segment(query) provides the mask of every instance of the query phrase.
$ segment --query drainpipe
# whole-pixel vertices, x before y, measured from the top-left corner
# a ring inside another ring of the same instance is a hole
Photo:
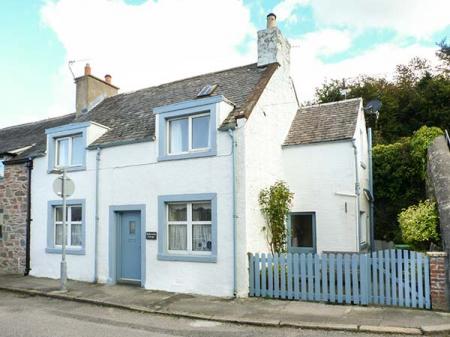
[[[360,232],[360,186],[359,179],[358,160],[358,156],[357,152],[356,139],[352,139],[352,145],[354,150],[355,166],[355,183],[356,205],[356,223],[357,227],[356,236],[356,246],[358,253],[360,249],[360,244],[359,240],[360,236],[359,230]]]
[[[371,251],[375,250],[375,238],[374,231],[375,233],[374,211],[374,200],[373,179],[373,175],[372,152],[372,142],[373,144],[372,135],[372,130],[370,127],[368,130],[368,137],[369,159],[369,189],[371,194],[370,207],[370,241]]]
[[[237,145],[235,138],[234,129],[228,129],[228,133],[231,139],[232,145],[231,153],[232,157],[232,197],[233,207],[232,205],[233,211],[233,296],[236,297],[237,293],[237,284],[236,275],[237,273],[236,268],[237,264],[236,257],[237,259],[236,246],[236,219],[237,217],[236,210],[236,157],[235,148]]]
[[[101,148],[97,147],[96,157],[95,184],[95,253],[94,270],[94,274],[95,282],[98,282],[98,249],[99,243],[98,245],[99,237],[99,170],[101,155]]]
[[[26,256],[24,276],[28,276],[31,269],[30,266],[30,256],[31,222],[32,221],[31,216],[31,182],[33,165],[33,161],[30,157],[25,165],[28,169],[28,177],[27,200],[27,207],[26,230]]]

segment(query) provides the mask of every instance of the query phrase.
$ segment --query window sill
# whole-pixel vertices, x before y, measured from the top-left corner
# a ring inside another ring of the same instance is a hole
[[[85,255],[85,248],[77,248],[79,249],[73,248],[66,248],[66,254],[71,255]],[[46,248],[46,253],[51,254],[62,254],[62,249],[60,248]]]
[[[86,168],[83,164],[82,166],[76,166],[66,167],[66,172],[71,172],[82,171],[86,170]],[[61,169],[57,168],[55,168],[47,171],[49,172],[47,173],[52,174],[61,174],[62,167]]]
[[[158,260],[165,261],[174,261],[193,262],[214,263],[218,262],[217,261],[217,257],[214,255],[197,255],[199,256],[191,255],[186,255],[164,254],[158,254],[157,256]]]
[[[207,157],[216,156],[217,151],[215,150],[217,149],[210,149],[210,150],[195,152],[186,153],[173,155],[165,155],[159,156],[157,160],[160,161],[180,160],[185,159],[196,158]]]

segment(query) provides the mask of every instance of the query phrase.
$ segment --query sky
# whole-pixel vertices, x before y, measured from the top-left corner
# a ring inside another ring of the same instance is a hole
[[[90,62],[93,75],[101,78],[107,73],[112,75],[112,82],[121,88],[120,92],[127,92],[195,75],[256,62],[256,31],[265,28],[267,13],[274,12],[277,16],[278,26],[291,43],[291,72],[301,103],[314,99],[315,88],[332,79],[352,78],[362,74],[381,76],[391,76],[397,64],[407,63],[414,56],[424,57],[435,63],[436,42],[450,36],[450,0],[194,0],[1,0],[0,5],[0,97],[2,104],[0,108],[0,127],[39,120],[73,112],[75,105],[75,86],[67,62],[76,61],[71,69],[77,77],[82,75],[84,64]]]

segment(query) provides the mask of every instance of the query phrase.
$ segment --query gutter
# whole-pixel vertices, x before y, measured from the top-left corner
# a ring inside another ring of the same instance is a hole
[[[32,222],[31,215],[31,184],[33,164],[33,160],[29,157],[26,163],[26,167],[28,168],[28,178],[27,201],[27,206],[26,229],[26,256],[25,265],[24,276],[28,276],[31,270],[30,265],[30,254],[31,232],[31,220]]]
[[[236,219],[237,221],[236,206],[236,154],[235,149],[237,145],[235,138],[234,129],[228,129],[228,133],[231,139],[232,145],[231,153],[232,155],[232,199],[233,216],[232,214],[233,220],[233,296],[236,297],[237,295],[237,270],[236,272],[237,264],[237,251],[236,253],[237,248],[236,228]]]
[[[98,282],[98,263],[99,231],[99,171],[101,156],[101,148],[97,147],[96,157],[95,180],[95,237],[94,270],[94,276],[95,282]]]
[[[374,209],[374,201],[373,178],[373,174],[372,151],[372,142],[373,144],[372,135],[372,130],[370,127],[368,130],[368,138],[369,160],[369,190],[371,194],[370,207],[370,211],[369,215],[370,219],[370,245],[371,251],[375,251],[375,232]]]
[[[356,236],[356,245],[358,253],[360,250],[360,187],[359,178],[358,161],[356,139],[352,138],[352,145],[354,150],[355,166],[355,184],[356,206],[356,223],[357,227]]]

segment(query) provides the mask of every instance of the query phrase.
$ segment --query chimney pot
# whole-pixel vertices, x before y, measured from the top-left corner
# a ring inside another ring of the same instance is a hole
[[[268,29],[277,27],[276,15],[273,13],[269,13],[267,16],[267,27]]]
[[[108,82],[106,83],[111,84],[112,79],[111,75],[107,74],[104,76],[105,82]]]
[[[84,70],[84,74],[85,76],[87,75],[91,75],[91,68],[89,63],[86,63]]]

